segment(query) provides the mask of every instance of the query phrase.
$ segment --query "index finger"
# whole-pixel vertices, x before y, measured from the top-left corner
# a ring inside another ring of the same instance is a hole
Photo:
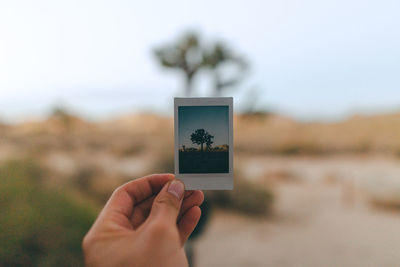
[[[108,201],[103,209],[101,217],[107,217],[111,214],[116,213],[121,214],[129,220],[132,214],[133,209],[134,205],[139,203],[153,195],[157,194],[166,183],[174,178],[174,174],[154,174],[148,176],[142,177],[126,183],[115,190]]]

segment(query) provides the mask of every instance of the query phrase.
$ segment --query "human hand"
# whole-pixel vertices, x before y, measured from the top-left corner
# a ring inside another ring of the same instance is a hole
[[[173,174],[156,174],[133,180],[119,187],[115,190],[82,242],[86,266],[188,266],[183,246],[199,220],[201,213],[199,206],[203,202],[204,196],[202,192],[198,190],[185,192],[183,183],[175,179]]]

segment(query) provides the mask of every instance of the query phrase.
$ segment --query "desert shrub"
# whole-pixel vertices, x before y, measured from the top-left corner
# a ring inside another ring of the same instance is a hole
[[[375,190],[371,190],[374,188],[365,188],[363,192],[364,195],[371,206],[378,209],[383,210],[399,212],[400,210],[400,188],[396,183],[385,181],[385,179],[380,179],[384,181],[379,185],[382,186],[378,191],[375,186]]]
[[[273,201],[273,195],[271,191],[266,188],[257,185],[249,182],[243,179],[236,179],[233,191],[219,191],[207,192],[206,196],[210,198],[214,206],[224,209],[236,211],[242,213],[253,215],[262,216],[267,215],[271,210],[272,205]]]
[[[91,193],[93,185],[93,180],[96,174],[96,170],[94,167],[88,166],[84,166],[86,167],[77,168],[71,179],[74,186],[83,192],[87,194]]]
[[[269,110],[261,110],[257,111],[249,110],[251,111],[247,111],[241,114],[241,118],[245,120],[251,120],[261,122],[263,122],[275,113]]]
[[[399,159],[400,159],[400,149],[399,149],[395,151],[394,152],[394,156]]]
[[[52,111],[50,117],[48,118],[53,119],[56,121],[62,126],[63,130],[67,131],[70,130],[70,129],[72,125],[73,117],[67,110],[62,107],[55,107]]]
[[[70,187],[75,191],[73,192],[78,192],[89,200],[101,206],[104,205],[109,198],[115,188],[133,179],[131,176],[118,175],[114,175],[106,174],[97,169],[93,167],[82,167],[77,169],[71,180]]]
[[[123,157],[130,156],[134,156],[144,152],[146,148],[146,145],[142,142],[118,142],[120,143],[116,143],[111,146],[111,150],[115,155]]]
[[[309,155],[318,155],[326,153],[322,148],[317,146],[316,144],[310,143],[290,143],[282,145],[275,150],[275,153],[289,156],[294,155],[300,155],[304,154]]]
[[[383,199],[370,197],[368,200],[372,207],[383,210],[399,212],[400,210],[400,200],[395,198],[389,199]]]
[[[366,153],[371,152],[372,148],[372,147],[371,143],[363,142],[359,144],[357,144],[357,145],[353,150],[352,152],[355,153],[363,154]]]
[[[153,169],[152,172],[157,173],[174,173],[174,154],[169,152],[162,152],[157,159]]]
[[[48,188],[40,182],[43,172],[35,163],[29,160],[7,162],[0,166],[0,241],[0,266],[83,266],[81,251],[81,240],[95,218],[95,212],[89,207],[83,206],[63,192]]]

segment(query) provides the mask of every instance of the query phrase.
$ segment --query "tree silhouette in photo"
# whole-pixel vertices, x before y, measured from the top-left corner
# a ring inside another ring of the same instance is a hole
[[[211,135],[208,132],[203,129],[198,129],[196,130],[191,135],[191,140],[193,144],[197,144],[201,146],[200,151],[203,152],[203,145],[206,144],[207,148],[208,151],[210,147],[213,142],[212,139],[215,137]]]
[[[208,135],[207,137],[206,135],[206,140],[205,144],[206,144],[207,151],[210,151],[211,147],[211,146],[214,142],[213,140],[214,136],[210,135]]]

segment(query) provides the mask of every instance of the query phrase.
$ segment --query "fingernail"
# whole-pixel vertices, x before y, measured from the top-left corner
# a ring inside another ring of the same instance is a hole
[[[184,186],[182,182],[178,180],[173,180],[170,184],[168,188],[168,192],[172,194],[179,199],[181,199],[183,195],[184,191]]]

